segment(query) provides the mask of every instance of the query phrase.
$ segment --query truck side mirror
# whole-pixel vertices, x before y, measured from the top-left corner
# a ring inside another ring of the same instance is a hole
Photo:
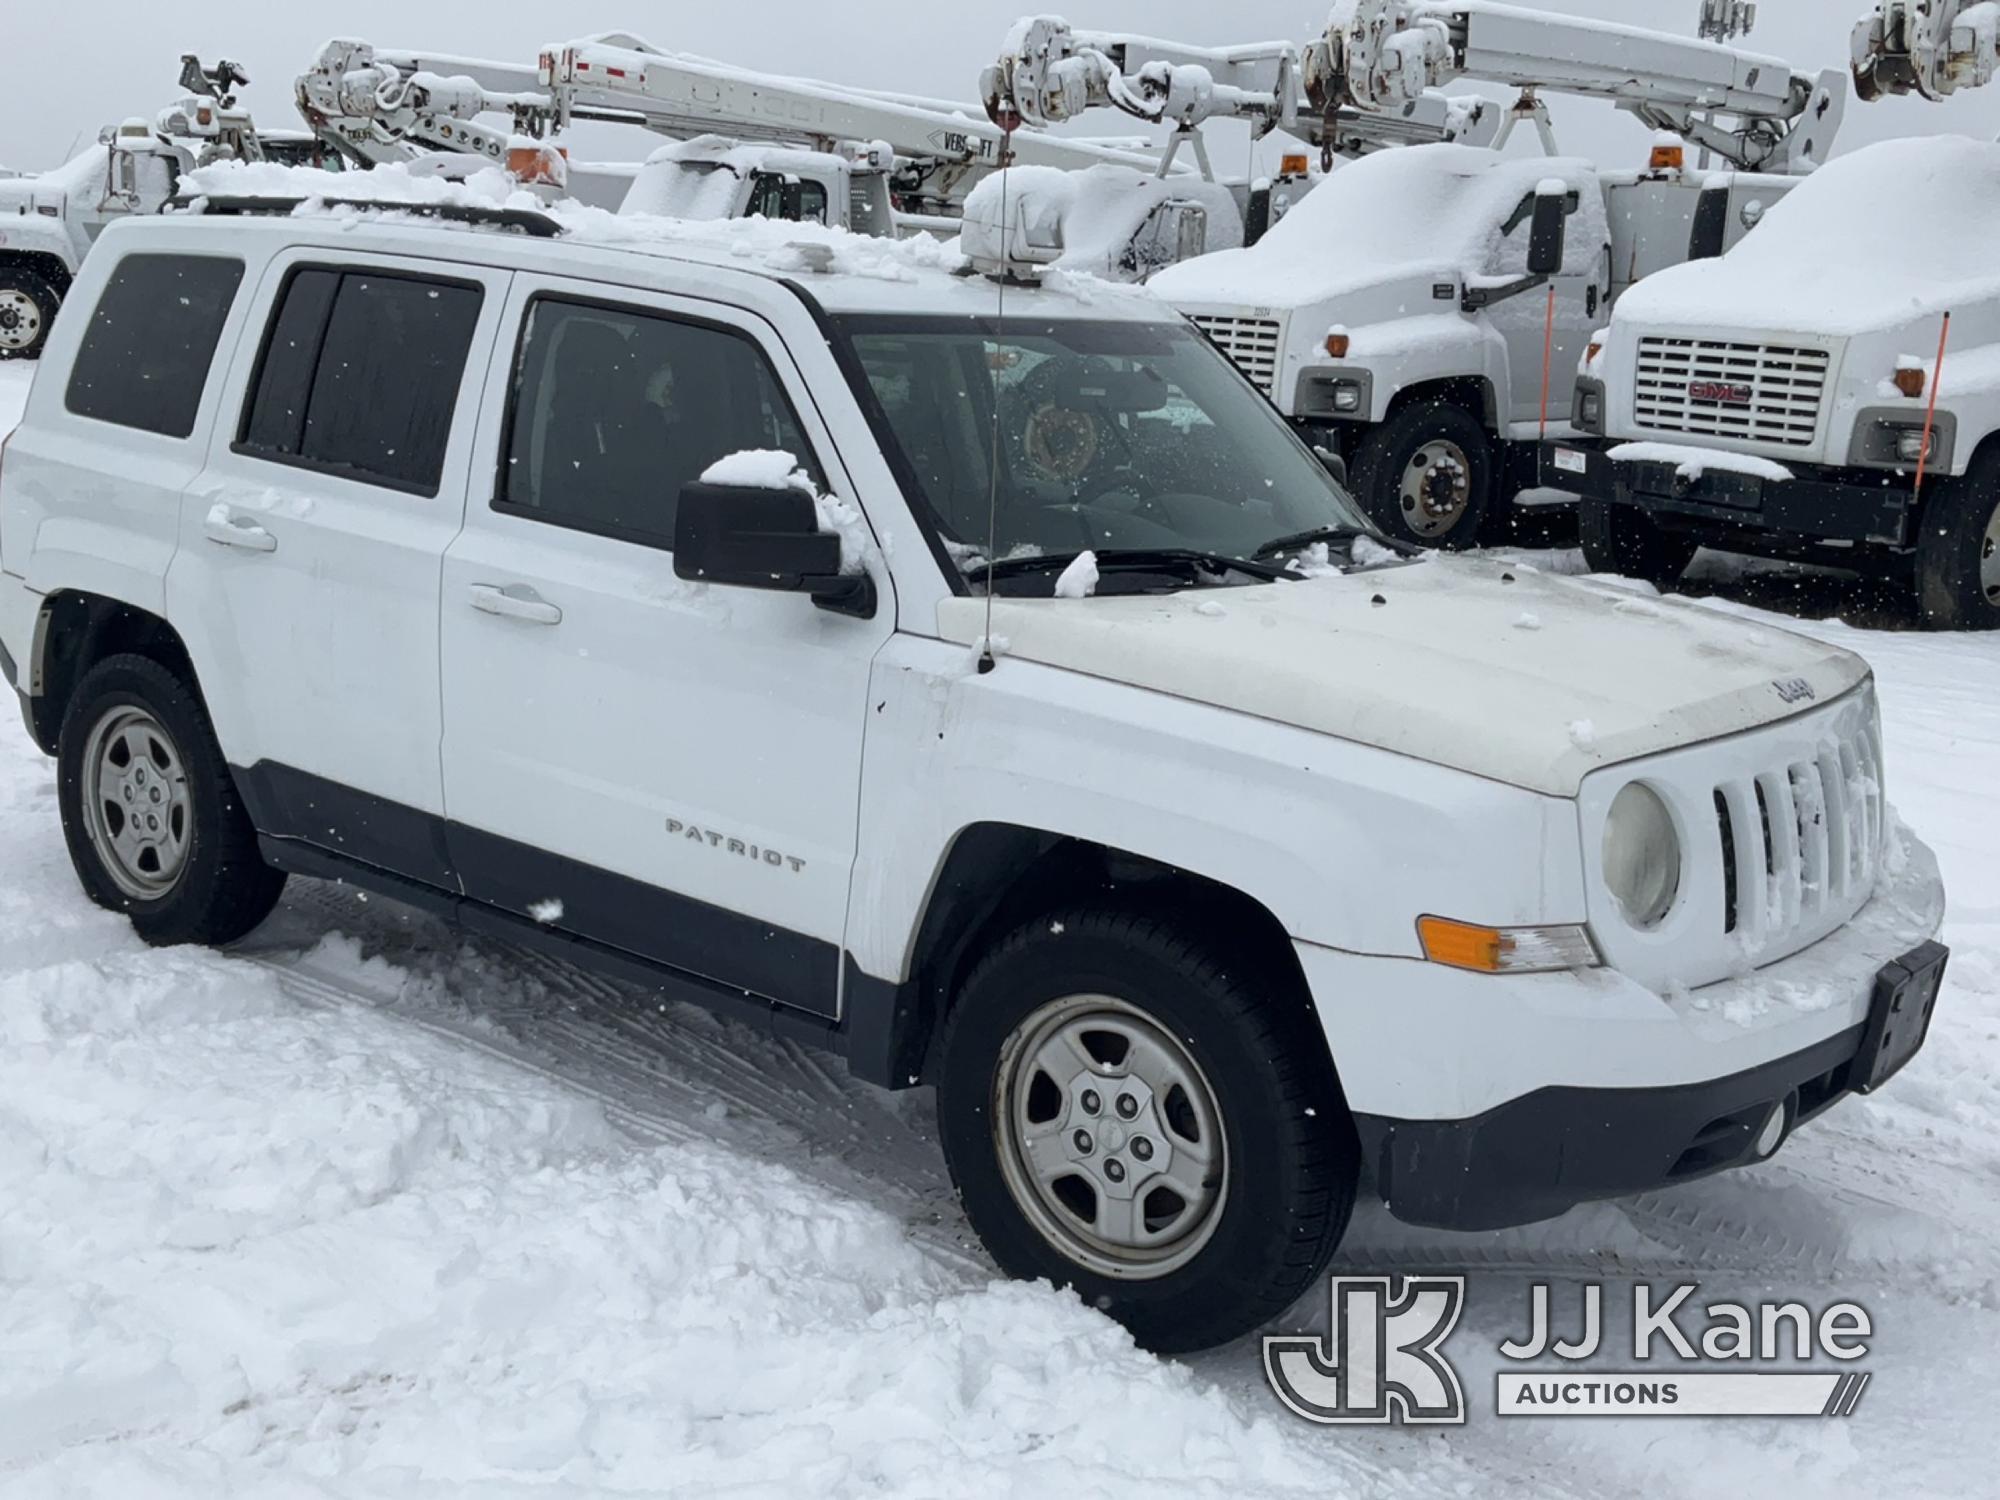
[[[1731,193],[1727,186],[1706,187],[1698,197],[1692,224],[1688,260],[1695,261],[1717,258],[1724,253],[1727,236]]]
[[[675,521],[674,570],[678,578],[723,586],[810,594],[821,607],[866,618],[874,615],[874,584],[866,573],[842,575],[840,538],[820,529],[818,511],[810,495],[802,490],[696,483],[682,488]]]
[[[1561,273],[1565,260],[1569,193],[1566,188],[1559,192],[1538,192],[1535,198],[1531,222],[1527,266],[1530,276],[1552,276]]]

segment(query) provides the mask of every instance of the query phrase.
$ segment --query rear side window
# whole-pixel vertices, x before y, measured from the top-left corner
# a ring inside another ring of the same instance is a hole
[[[671,549],[680,491],[719,459],[739,451],[759,449],[790,451],[817,484],[824,482],[777,377],[758,345],[740,332],[630,309],[541,297],[531,304],[517,362],[495,510]]]
[[[426,495],[437,494],[466,360],[484,294],[476,285],[371,271],[311,267],[292,273],[275,309],[239,433],[237,451]]]
[[[192,432],[217,345],[245,268],[241,260],[181,254],[132,254],[119,261],[99,299],[75,359],[65,397],[66,409],[76,415],[174,438],[187,438]]]

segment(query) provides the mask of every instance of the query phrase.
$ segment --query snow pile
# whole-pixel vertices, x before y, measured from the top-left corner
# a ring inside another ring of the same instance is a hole
[[[1784,465],[1763,458],[1724,450],[1713,450],[1659,442],[1633,442],[1612,447],[1607,456],[1617,462],[1675,464],[1678,477],[1695,481],[1710,471],[1731,473],[1772,482],[1789,482],[1796,476]]]
[[[746,450],[720,458],[702,473],[700,482],[711,485],[774,490],[800,489],[814,502],[820,532],[840,538],[840,573],[850,577],[864,572],[865,560],[876,551],[873,535],[859,508],[840,498],[821,493],[793,454],[780,450]]]
[[[1303,199],[1254,246],[1202,258],[1161,272],[1150,285],[1173,302],[1295,307],[1337,297],[1391,280],[1461,280],[1493,270],[1502,225],[1545,179],[1582,192],[1580,211],[1569,220],[1572,257],[1590,259],[1606,236],[1588,231],[1604,215],[1592,165],[1580,159],[1511,158],[1481,148],[1439,144],[1382,151],[1340,168]]]
[[[1095,552],[1085,551],[1078,554],[1062,572],[1054,585],[1054,597],[1061,599],[1084,599],[1094,596],[1099,582],[1099,569]]]
[[[1614,314],[1614,324],[1692,323],[1740,329],[1803,329],[1827,335],[1846,335],[1918,321],[2000,297],[2000,264],[1991,251],[2000,230],[2000,145],[1943,135],[1888,141],[1836,158],[1804,180],[1771,208],[1759,227],[1720,258],[1659,271],[1624,294]]]

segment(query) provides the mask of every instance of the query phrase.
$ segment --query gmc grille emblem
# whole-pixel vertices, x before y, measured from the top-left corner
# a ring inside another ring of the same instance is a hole
[[[1753,388],[1749,385],[1715,381],[1696,381],[1689,384],[1687,394],[1692,401],[1738,406],[1750,406],[1754,398]]]

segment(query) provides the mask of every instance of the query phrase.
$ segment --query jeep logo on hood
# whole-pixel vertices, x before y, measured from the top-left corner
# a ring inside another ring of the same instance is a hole
[[[1691,401],[1746,407],[1752,404],[1754,393],[1751,385],[1719,381],[1691,381],[1687,393]]]

